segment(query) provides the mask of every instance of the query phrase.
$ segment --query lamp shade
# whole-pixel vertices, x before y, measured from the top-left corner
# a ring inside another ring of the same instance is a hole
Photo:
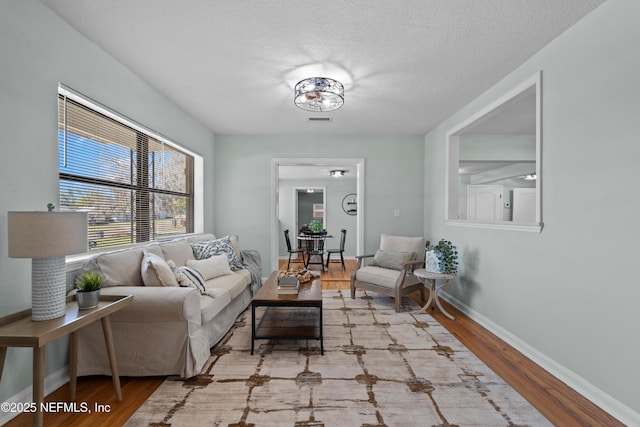
[[[41,258],[58,257],[87,251],[87,214],[83,212],[8,212],[8,255],[12,258]]]

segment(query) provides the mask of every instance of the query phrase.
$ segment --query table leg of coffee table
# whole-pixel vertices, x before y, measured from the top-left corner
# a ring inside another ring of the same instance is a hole
[[[255,354],[254,353],[254,345],[256,332],[255,330],[256,326],[255,319],[255,306],[252,302],[251,307],[251,316],[252,334],[251,351],[251,355]]]

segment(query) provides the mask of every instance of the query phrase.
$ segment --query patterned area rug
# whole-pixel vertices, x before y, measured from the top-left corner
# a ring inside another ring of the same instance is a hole
[[[545,426],[552,425],[534,408],[433,319],[407,297],[402,313],[395,313],[393,299],[373,293],[358,292],[355,300],[350,299],[348,290],[323,291],[324,329],[324,355],[320,355],[319,341],[315,340],[280,341],[270,340],[256,341],[256,353],[251,355],[251,310],[242,314],[220,345],[212,349],[212,354],[199,376],[186,380],[171,378],[166,380],[128,422],[127,426],[392,426]]]

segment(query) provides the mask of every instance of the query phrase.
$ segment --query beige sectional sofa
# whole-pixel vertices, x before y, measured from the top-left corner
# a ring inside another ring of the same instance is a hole
[[[200,269],[205,273],[204,289],[187,282],[178,283],[174,267],[193,266],[189,271],[200,268],[192,244],[207,246],[208,242],[217,241],[212,233],[189,237],[97,255],[85,263],[83,271],[98,271],[105,276],[102,295],[134,295],[133,303],[110,316],[119,374],[125,376],[178,375],[182,377],[190,377],[198,374],[210,354],[210,348],[220,340],[251,301],[253,289],[258,289],[261,272],[256,273],[254,265],[253,277],[247,267],[231,271],[226,263],[226,271],[219,272],[220,263],[212,264],[214,257],[206,261],[210,266]],[[78,375],[111,375],[100,322],[96,322],[78,331]],[[243,258],[236,237],[228,238],[238,259]]]

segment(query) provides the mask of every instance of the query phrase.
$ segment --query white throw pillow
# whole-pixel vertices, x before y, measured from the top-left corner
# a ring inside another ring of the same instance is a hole
[[[191,268],[199,272],[203,276],[204,280],[207,280],[222,276],[227,275],[232,273],[229,263],[228,255],[223,254],[221,255],[215,255],[205,259],[199,260],[187,260],[187,267]]]
[[[179,284],[172,270],[166,261],[158,255],[148,252],[144,252],[144,254],[141,265],[141,273],[143,282],[145,286],[171,286],[178,287]]]

